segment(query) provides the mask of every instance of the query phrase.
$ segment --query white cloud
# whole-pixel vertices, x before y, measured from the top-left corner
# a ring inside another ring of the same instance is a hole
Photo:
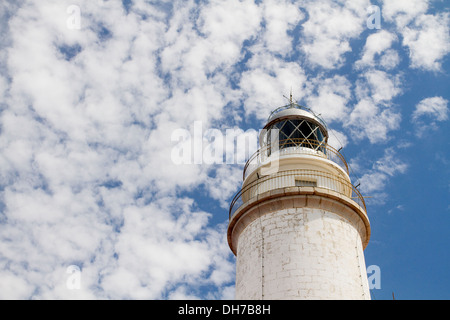
[[[222,290],[221,297],[222,300],[233,300],[235,295],[235,287],[233,286],[229,286],[227,287],[226,287]]]
[[[358,103],[354,108],[350,116],[350,123],[354,123],[358,121],[366,121],[376,116],[378,112],[378,108],[373,102],[371,99],[363,99],[358,102]]]
[[[396,67],[400,62],[400,57],[397,51],[390,49],[385,51],[385,53],[381,56],[380,61],[379,63],[381,67],[387,70],[390,70]]]
[[[222,258],[220,262],[226,265],[231,263],[226,259],[228,254],[225,250],[220,254],[220,250],[224,249],[223,241],[224,235],[216,231],[209,231],[205,229],[208,219],[208,213],[192,211],[192,200],[184,199],[166,198],[144,207],[130,207],[125,209],[123,225],[117,239],[115,250],[117,257],[114,268],[107,268],[102,283],[109,298],[117,298],[124,297],[144,299],[160,299],[164,289],[181,281],[188,282],[193,287],[208,283],[209,268],[217,269],[214,265],[218,258],[212,258],[217,256]],[[198,237],[204,233],[205,239],[199,241]],[[217,266],[220,270],[224,266]]]
[[[293,29],[304,17],[303,13],[299,10],[298,6],[288,1],[270,0],[262,2],[264,17],[265,28],[262,37],[265,46],[270,52],[277,53],[284,55],[288,55],[293,51],[292,42],[292,36],[288,35],[288,31],[292,31]]]
[[[386,195],[385,191],[389,182],[389,179],[399,174],[404,174],[408,168],[408,164],[404,162],[393,148],[389,148],[385,150],[384,155],[373,164],[371,169],[367,171],[359,180],[360,186],[359,188],[363,195],[372,198],[369,202],[380,204],[384,202]]]
[[[202,10],[199,19],[200,30],[204,33],[207,39],[218,44],[223,41],[229,41],[234,42],[238,47],[238,51],[240,51],[240,44],[245,40],[253,36],[261,21],[261,10],[253,1],[245,0],[244,1],[232,0],[225,2],[214,0],[209,2],[207,6]]]
[[[241,75],[240,86],[245,97],[244,104],[247,115],[255,114],[259,120],[266,120],[272,111],[286,102],[282,96],[288,94],[290,88],[293,88],[294,95],[299,100],[303,97],[305,93],[302,89],[306,82],[306,77],[302,68],[296,63],[285,62],[267,53],[261,53],[255,55],[247,64],[252,68]]]
[[[378,143],[387,141],[392,138],[390,132],[399,128],[400,127],[401,115],[398,113],[388,108],[383,108],[375,104],[371,98],[365,98],[358,102],[350,115],[349,122],[344,125],[350,129],[352,133],[352,138],[357,141],[368,138],[371,143]]]
[[[329,136],[328,145],[329,145],[337,150],[341,148],[343,148],[348,144],[348,140],[347,136],[343,133],[339,131],[331,129],[328,130]]]
[[[344,61],[344,54],[351,51],[350,40],[358,36],[365,29],[366,13],[366,8],[370,5],[369,1],[353,1],[350,3],[343,3],[343,1],[309,1],[305,3],[305,7],[308,13],[309,19],[301,25],[303,28],[301,42],[301,50],[305,53],[307,60],[315,65],[330,69],[341,66]]]
[[[4,77],[0,76],[0,96],[3,97],[4,97],[5,94],[9,86],[7,81]]]
[[[169,31],[163,36],[166,40],[167,44],[161,53],[162,71],[170,76],[170,85],[181,90],[188,90],[196,86],[201,87],[207,83],[215,85],[218,92],[226,90],[223,94],[232,96],[232,92],[223,81],[223,74],[229,74],[231,67],[242,58],[241,46],[244,41],[253,38],[260,28],[261,16],[260,8],[252,1],[234,1],[211,1],[200,10],[196,10],[196,4],[192,1],[187,3],[179,2],[169,22]],[[198,18],[191,17],[193,11],[198,11]]]
[[[390,22],[394,22],[398,32],[403,38],[402,44],[409,49],[409,55],[411,62],[411,67],[432,71],[440,71],[442,60],[450,51],[450,41],[449,30],[450,15],[446,13],[427,14],[429,7],[429,0],[402,0],[394,1],[384,0],[383,7],[383,18]]]
[[[403,44],[409,48],[410,52],[411,66],[414,68],[419,68],[436,71],[441,69],[441,62],[444,56],[450,53],[450,26],[450,15],[448,14],[428,15],[422,15],[416,19],[412,27],[405,27],[402,33],[403,35]]]
[[[366,66],[375,66],[375,56],[380,56],[384,52],[391,47],[393,42],[396,40],[396,36],[388,31],[382,30],[378,32],[371,35],[367,38],[362,57],[354,64],[360,68]],[[392,64],[392,54],[390,52],[391,58],[383,58],[386,59],[391,59],[383,64]]]
[[[414,125],[414,132],[416,136],[420,138],[425,134],[434,132],[439,129],[438,122],[447,121],[449,112],[448,107],[448,101],[442,97],[433,97],[424,99],[417,104],[414,111],[412,115],[412,121]]]
[[[419,15],[424,13],[428,10],[428,6],[429,0],[398,0],[394,1],[388,0],[383,0],[383,6],[382,10],[383,18],[389,21],[395,21],[399,28],[403,28],[415,18]]]
[[[355,90],[357,101],[345,126],[352,131],[352,137],[357,141],[364,138],[368,138],[371,143],[385,142],[391,138],[390,132],[400,127],[401,115],[393,106],[392,100],[402,92],[401,85],[401,78],[397,76],[393,76],[386,72],[374,69],[370,69],[361,75],[360,79],[357,81]]]
[[[232,265],[223,227],[209,225],[211,214],[195,209],[193,199],[176,197],[178,192],[189,191],[207,180],[207,166],[177,166],[171,162],[171,132],[178,128],[190,128],[193,120],[204,120],[205,131],[213,118],[220,119],[222,107],[235,97],[224,81],[224,77],[218,73],[210,82],[205,75],[212,70],[210,65],[198,63],[194,54],[201,54],[202,44],[211,58],[215,42],[202,42],[191,23],[186,24],[186,33],[173,41],[184,44],[193,34],[199,46],[186,47],[183,65],[187,73],[173,73],[171,79],[164,76],[174,70],[172,61],[161,59],[170,43],[165,41],[172,29],[163,22],[164,14],[154,6],[135,3],[127,16],[120,2],[87,3],[81,6],[81,30],[68,30],[66,24],[68,2],[38,4],[25,3],[9,20],[11,45],[1,53],[7,56],[6,70],[12,80],[1,115],[0,153],[2,198],[1,251],[0,266],[6,282],[1,282],[2,289],[8,289],[6,298],[41,298],[45,299],[82,298],[161,298],[180,282],[188,282],[192,288],[226,286],[232,281]],[[77,264],[81,270],[82,288],[75,292],[66,288],[66,267]],[[215,59],[213,67],[226,68],[240,57],[233,50]],[[244,39],[237,26],[230,40],[239,47]],[[179,21],[167,20],[168,24],[190,22],[182,14]],[[198,75],[197,83],[189,83],[189,77]],[[192,6],[177,12],[188,13]],[[141,13],[153,18],[141,19]]]
[[[320,77],[313,80],[313,84],[316,88],[317,94],[309,96],[306,99],[309,107],[316,113],[321,115],[327,123],[331,123],[333,121],[341,121],[347,117],[349,112],[348,103],[351,97],[351,84],[344,76],[337,76],[327,79],[323,79]]]
[[[242,169],[241,167],[226,165],[220,165],[215,171],[215,176],[210,176],[207,181],[206,186],[210,194],[213,199],[218,200],[222,208],[228,209],[230,204],[229,202],[233,195],[233,194],[237,192],[236,187],[242,183]]]
[[[371,97],[375,103],[384,103],[390,101],[401,93],[401,82],[398,76],[392,76],[392,75],[382,71],[376,70],[370,70],[365,73],[365,77]]]
[[[427,98],[421,101],[417,105],[413,114],[413,120],[417,120],[421,117],[426,115],[431,117],[437,121],[443,121],[448,120],[448,101],[442,97],[433,97],[431,98]]]
[[[181,286],[170,292],[170,293],[168,297],[169,300],[199,300],[199,298],[197,296],[190,293],[188,293],[189,289],[189,288],[185,286]]]
[[[21,297],[26,297],[31,295],[34,290],[34,287],[23,279],[21,275],[15,274],[8,270],[2,270],[0,273],[1,284],[0,285],[0,299],[5,300],[15,300]]]

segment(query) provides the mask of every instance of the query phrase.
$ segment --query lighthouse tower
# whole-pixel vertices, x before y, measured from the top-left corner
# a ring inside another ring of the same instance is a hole
[[[291,103],[272,112],[259,138],[260,149],[248,160],[243,173],[243,186],[232,201],[229,214],[228,243],[236,258],[236,299],[258,300],[263,299],[370,299],[370,295],[363,251],[369,242],[370,226],[363,197],[351,182],[346,161],[339,152],[327,144],[328,132],[326,124],[310,110],[293,102],[291,97]]]

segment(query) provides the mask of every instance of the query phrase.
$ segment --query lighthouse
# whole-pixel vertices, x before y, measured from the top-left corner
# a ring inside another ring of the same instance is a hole
[[[239,300],[282,300],[303,299],[326,300],[370,300],[370,295],[364,256],[364,250],[368,244],[370,236],[370,224],[366,211],[364,199],[351,181],[347,162],[339,151],[328,145],[329,132],[326,123],[309,109],[293,102],[291,94],[290,103],[273,111],[259,137],[259,148],[244,166],[242,187],[231,202],[227,235],[229,245],[236,258],[236,271],[235,298]]]

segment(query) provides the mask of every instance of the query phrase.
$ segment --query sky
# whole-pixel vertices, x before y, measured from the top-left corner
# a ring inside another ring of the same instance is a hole
[[[330,129],[330,145],[340,149],[350,166],[352,180],[365,197],[373,235],[365,252],[366,266],[379,266],[381,284],[370,292],[373,299],[422,299],[450,299],[449,255],[450,191],[449,105],[450,95],[450,3],[446,0],[302,0],[152,0],[84,0],[8,0],[0,2],[0,299],[234,299],[235,259],[226,242],[229,204],[242,185],[243,160],[257,150],[251,142],[245,150],[237,149],[236,134],[252,142],[274,108],[285,105],[291,89],[295,100],[322,116]]]

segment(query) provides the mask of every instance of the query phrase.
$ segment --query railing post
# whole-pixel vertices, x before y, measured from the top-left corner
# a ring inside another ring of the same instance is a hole
[[[229,218],[231,218],[236,210],[244,203],[242,198],[245,193],[249,194],[247,201],[252,199],[260,193],[256,188],[258,188],[264,183],[272,184],[268,190],[275,190],[281,188],[295,186],[295,178],[293,183],[284,183],[287,177],[292,177],[299,176],[309,178],[309,179],[316,178],[318,183],[317,186],[325,188],[350,197],[366,211],[367,211],[364,199],[359,191],[348,181],[342,178],[337,178],[329,173],[315,170],[293,169],[295,170],[290,170],[278,172],[272,175],[262,177],[245,186],[236,194],[231,203],[229,213]],[[253,191],[255,192],[255,196],[253,195]],[[241,204],[238,207],[237,204]]]

